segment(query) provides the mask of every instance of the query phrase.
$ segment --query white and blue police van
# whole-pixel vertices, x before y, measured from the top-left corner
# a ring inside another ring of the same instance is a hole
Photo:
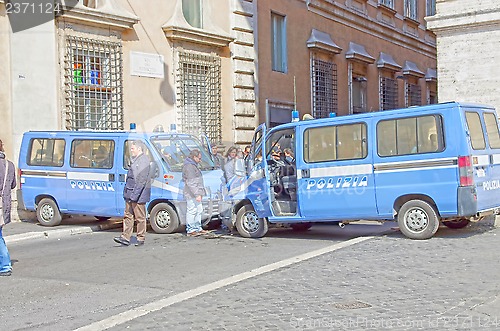
[[[172,132],[164,133],[143,133],[119,131],[30,131],[23,134],[19,158],[20,187],[18,200],[21,207],[29,211],[35,211],[40,224],[47,226],[54,226],[60,223],[64,215],[82,215],[93,216],[99,220],[106,220],[112,217],[123,217],[125,206],[123,195],[127,171],[131,162],[129,151],[131,141],[140,140],[146,147],[145,153],[150,157],[154,171],[151,175],[151,199],[146,208],[152,229],[158,233],[173,233],[185,222],[186,204],[183,194],[182,168],[184,160],[192,149],[199,149],[203,155],[200,165],[207,193],[202,202],[204,207],[203,224],[207,225],[213,220],[217,220],[219,215],[218,202],[221,198],[221,186],[222,170],[215,168],[211,155],[203,142],[191,135]]]
[[[256,129],[248,165],[246,182],[232,197],[232,222],[243,237],[261,237],[267,233],[269,225],[284,224],[298,230],[308,229],[315,222],[333,222],[341,225],[357,220],[397,221],[401,232],[411,239],[427,239],[435,234],[441,222],[450,228],[463,228],[472,221],[478,221],[488,215],[497,214],[500,207],[500,139],[497,115],[492,107],[451,102],[417,107],[287,123],[267,131],[264,123]],[[277,150],[290,149],[285,160]]]

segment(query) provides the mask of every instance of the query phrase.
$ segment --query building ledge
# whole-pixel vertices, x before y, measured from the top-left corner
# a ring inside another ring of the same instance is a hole
[[[393,58],[392,56],[383,52],[380,52],[379,58],[376,63],[378,68],[387,69],[387,70],[396,71],[400,71],[402,68]]]
[[[371,64],[375,62],[375,58],[372,57],[365,49],[365,47],[359,44],[353,43],[355,42],[349,42],[349,47],[346,53],[346,59],[357,61],[369,64]]]
[[[403,67],[402,71],[403,75],[408,76],[412,76],[416,77],[421,78],[425,76],[424,72],[422,72],[414,62],[409,61],[405,61],[404,67]]]
[[[61,0],[62,12],[58,17],[66,21],[72,21],[85,24],[109,28],[110,27],[121,29],[131,29],[133,25],[139,22],[139,18],[133,14],[130,13],[114,2],[115,1],[107,0],[99,1],[95,8],[84,6],[81,1],[71,0]]]
[[[425,76],[425,80],[428,82],[436,82],[437,80],[437,70],[435,69],[428,68],[426,73]]]
[[[343,49],[334,42],[329,34],[315,29],[312,29],[311,35],[306,44],[308,48],[314,50],[318,50],[330,53],[339,54]]]
[[[172,40],[177,40],[190,42],[215,47],[226,47],[235,39],[227,35],[223,35],[215,33],[200,29],[177,26],[166,25],[162,27],[166,37]]]

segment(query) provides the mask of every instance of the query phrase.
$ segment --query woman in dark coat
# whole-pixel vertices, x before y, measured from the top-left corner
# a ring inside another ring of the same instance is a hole
[[[6,159],[3,148],[3,144],[0,139],[0,193],[2,204],[2,217],[0,217],[0,276],[10,276],[11,274],[12,267],[9,253],[2,234],[3,226],[11,222],[11,190],[16,187],[15,170],[14,164]]]

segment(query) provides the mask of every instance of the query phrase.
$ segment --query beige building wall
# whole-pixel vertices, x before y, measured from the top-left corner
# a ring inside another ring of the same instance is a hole
[[[77,6],[59,16],[54,20],[21,32],[12,33],[4,2],[0,0],[0,56],[4,64],[0,67],[0,78],[4,87],[0,91],[0,114],[4,120],[1,138],[4,142],[10,158],[17,160],[22,133],[31,130],[52,130],[65,129],[67,125],[68,80],[73,70],[68,70],[67,38],[71,36],[86,40],[119,44],[121,48],[122,77],[120,86],[122,90],[123,128],[128,130],[130,122],[136,123],[138,130],[151,131],[160,123],[167,131],[172,123],[176,123],[180,132],[180,114],[184,107],[179,101],[180,85],[178,60],[180,52],[209,56],[220,60],[220,113],[221,141],[227,145],[236,142],[241,144],[248,143],[256,121],[254,84],[255,60],[253,33],[253,0],[202,0],[203,29],[194,28],[187,23],[182,12],[182,0],[148,0],[147,6],[143,0],[107,0],[79,2]],[[160,70],[147,62],[162,62]],[[138,66],[145,70],[146,74],[137,73]],[[143,61],[134,67],[131,61]],[[153,68],[154,74],[150,75],[148,70]]]
[[[426,30],[424,18],[426,9],[424,1],[418,1],[419,20],[415,21],[404,17],[403,1],[395,1],[395,9],[390,9],[374,1],[349,0],[345,1],[310,0],[258,0],[259,46],[258,78],[260,122],[264,122],[269,115],[266,103],[282,104],[286,107],[294,104],[294,80],[295,78],[297,108],[301,115],[312,112],[311,57],[315,57],[336,63],[337,78],[338,115],[350,114],[350,85],[352,80],[351,73],[361,67],[367,86],[367,111],[376,111],[380,109],[379,87],[380,68],[377,63],[381,52],[389,54],[400,67],[397,71],[391,67],[394,77],[398,77],[398,106],[405,107],[404,81],[412,81],[421,87],[421,104],[428,104],[428,89],[435,89],[435,77],[425,77],[428,69],[436,70],[436,51],[434,34]],[[271,67],[271,12],[286,17],[288,71],[284,73],[273,71]],[[336,46],[321,46],[308,45],[314,29],[328,35]],[[363,46],[371,60],[356,55],[350,58],[348,54],[351,42]],[[412,61],[422,73],[403,72],[406,61]]]
[[[0,65],[0,86],[4,87],[0,89],[0,116],[1,122],[0,139],[3,141],[6,154],[9,159],[14,159],[12,132],[11,94],[10,57],[10,53],[9,49],[10,41],[10,28],[4,1],[0,0],[0,59],[2,59],[2,65]]]
[[[427,18],[429,28],[436,33],[437,39],[438,61],[438,90],[440,102],[454,101],[478,103],[493,105],[496,109],[500,109],[500,95],[497,90],[500,85],[500,53],[499,49],[500,33],[500,2],[496,0],[470,1],[465,0],[442,0],[437,2],[437,15]]]

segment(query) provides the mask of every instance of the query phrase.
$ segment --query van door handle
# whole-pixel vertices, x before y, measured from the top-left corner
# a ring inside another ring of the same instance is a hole
[[[115,174],[109,174],[109,181],[115,181]]]
[[[302,174],[302,178],[310,178],[310,173],[309,169],[303,169],[301,170]]]
[[[125,182],[125,176],[127,175],[123,174],[119,174],[119,182]]]

